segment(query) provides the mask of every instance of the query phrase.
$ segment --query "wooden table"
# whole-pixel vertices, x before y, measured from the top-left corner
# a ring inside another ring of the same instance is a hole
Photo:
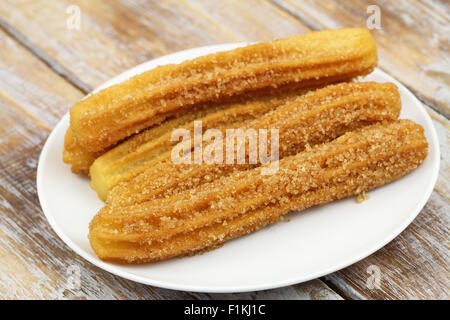
[[[450,6],[446,0],[424,1],[409,0],[391,1],[247,0],[226,1],[196,0],[189,1],[97,0],[1,0],[0,5],[0,293],[0,298],[101,299],[180,299],[238,298],[261,299],[373,299],[450,298],[449,245],[449,139],[450,63],[449,26]],[[202,294],[167,290],[139,284],[116,277],[93,266],[72,252],[55,234],[45,220],[38,201],[35,182],[38,157],[49,132],[73,103],[111,77],[140,63],[162,55],[189,48],[227,42],[269,40],[320,29],[347,26],[365,26],[373,11],[373,4],[377,5],[381,14],[381,29],[371,30],[379,47],[380,67],[406,85],[421,101],[433,120],[439,135],[442,153],[440,177],[430,200],[415,221],[390,244],[364,260],[331,275],[305,283],[274,290],[239,294]],[[380,270],[380,286],[370,286],[372,270]],[[73,268],[80,271],[80,287],[73,286]],[[77,29],[77,10],[81,18]]]

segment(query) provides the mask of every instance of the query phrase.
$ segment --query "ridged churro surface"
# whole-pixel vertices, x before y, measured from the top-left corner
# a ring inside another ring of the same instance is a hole
[[[338,29],[315,32],[266,43],[260,43],[229,51],[204,56],[176,65],[161,66],[94,94],[74,105],[71,111],[71,130],[78,144],[88,152],[101,152],[108,149],[127,137],[160,122],[160,117],[175,110],[207,101],[218,100],[248,92],[272,87],[293,85],[306,88],[349,79],[356,76],[371,73],[377,62],[376,47],[368,29]]]
[[[70,126],[66,132],[64,140],[63,161],[66,163],[71,165],[72,172],[76,174],[81,173],[88,173],[89,168],[96,158],[97,158],[104,152],[92,152],[88,151],[80,146],[73,134]]]
[[[397,119],[401,108],[400,98],[396,86],[390,83],[383,83],[366,82],[364,83],[344,83],[330,86],[310,92],[287,102],[278,108],[257,119],[243,124],[243,130],[250,129],[277,129],[279,133],[279,157],[281,158],[298,153],[306,147],[329,141],[348,131],[379,121]],[[249,143],[245,146],[246,158],[246,164],[230,164],[225,162],[225,150],[221,163],[184,164],[174,163],[171,157],[171,152],[167,152],[142,165],[133,167],[129,170],[117,171],[110,174],[115,178],[109,180],[113,188],[108,198],[108,203],[113,206],[138,203],[160,197],[167,197],[229,174],[235,171],[247,170],[260,165],[261,161],[255,164],[249,164]],[[270,138],[266,137],[269,143],[267,149],[271,151]],[[101,176],[104,180],[110,177],[105,173]],[[254,153],[259,154],[258,145]],[[223,140],[223,150],[227,149]]]
[[[198,119],[212,113],[229,108],[236,108],[239,106],[243,106],[251,102],[264,103],[268,103],[272,99],[272,106],[278,106],[274,102],[278,99],[281,104],[283,99],[298,96],[321,85],[307,84],[303,83],[301,86],[291,85],[283,86],[275,88],[266,88],[261,90],[249,92],[236,96],[199,104],[178,109],[172,112],[168,112],[154,117],[154,123],[150,128],[146,129],[130,138],[120,142],[115,146],[103,150],[98,152],[91,152],[81,146],[73,134],[70,126],[66,132],[63,156],[63,161],[71,165],[72,173],[79,173],[90,174],[90,168],[94,161],[107,152],[118,147],[123,151],[117,152],[113,151],[106,157],[102,160],[108,159],[107,164],[114,162],[118,154],[123,154],[128,146],[133,145],[133,149],[138,149],[139,146],[157,138],[167,132],[186,124],[195,119]],[[134,141],[120,148],[120,146],[130,140]]]
[[[214,129],[231,128],[244,125],[281,105],[295,101],[304,91],[297,91],[280,93],[249,99],[244,99],[243,101],[218,105],[214,107],[203,108],[197,112],[189,112],[163,125],[149,129],[124,142],[96,159],[90,169],[91,185],[102,200],[106,200],[107,194],[114,186],[120,182],[129,180],[154,163],[162,162],[162,155],[171,150],[178,142],[171,139],[174,128],[187,130],[193,134],[195,121],[201,121],[203,131]],[[156,136],[153,131],[161,133],[162,126],[165,132]]]
[[[91,223],[89,237],[93,249],[101,259],[129,263],[139,263],[162,260],[178,256],[191,254],[216,247],[228,240],[257,230],[280,219],[283,215],[293,210],[301,210],[312,206],[355,195],[383,185],[401,177],[416,168],[426,158],[428,145],[421,126],[409,120],[398,120],[376,124],[349,132],[334,140],[280,160],[278,173],[271,175],[262,175],[261,171],[264,167],[238,172],[173,196],[154,200],[131,206],[105,207],[97,214]]]
[[[157,120],[160,122],[154,126],[120,144],[116,147],[116,151],[111,151],[110,155],[120,156],[126,153],[127,147],[136,149],[140,145],[157,138],[166,133],[194,119],[201,117],[206,114],[227,107],[229,104],[214,104],[210,105],[202,104],[201,105],[193,106],[187,110],[181,110],[163,115],[164,117],[159,116]],[[73,135],[71,127],[66,131],[65,144],[63,154],[63,161],[71,165],[72,172],[77,173],[88,173],[91,166],[97,158],[106,153],[108,149],[97,152],[92,152],[87,150],[81,146]]]

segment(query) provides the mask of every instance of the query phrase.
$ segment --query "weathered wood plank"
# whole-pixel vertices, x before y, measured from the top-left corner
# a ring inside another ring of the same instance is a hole
[[[67,112],[72,104],[81,98],[84,94],[75,88],[69,83],[63,80],[43,63],[38,60],[29,52],[20,46],[17,42],[1,32],[0,35],[0,41],[2,45],[2,50],[0,50],[0,94],[6,99],[17,102],[17,107],[22,109],[32,117],[42,122],[45,126],[52,127],[57,123],[63,114]]]
[[[301,2],[276,0],[271,2],[254,0],[242,1],[207,1],[203,0],[179,1],[172,0],[160,1],[89,1],[85,0],[71,1],[66,0],[52,1],[39,0],[19,2],[10,0],[0,3],[0,24],[17,31],[21,38],[46,59],[53,58],[49,63],[69,74],[68,78],[83,88],[97,86],[116,74],[132,66],[160,55],[188,48],[225,42],[267,40],[307,32],[309,27],[318,28],[345,26],[365,26],[368,15],[366,11],[370,1],[324,2],[310,0]],[[427,105],[440,111],[448,117],[449,112],[448,75],[447,70],[449,65],[448,20],[443,12],[448,9],[444,2],[437,9],[424,3],[402,5],[398,2],[375,2],[382,10],[382,29],[373,31],[380,49],[381,66],[415,91],[418,97],[424,100]],[[70,16],[66,11],[71,4],[80,7],[81,17],[80,30],[67,28],[67,20]],[[423,27],[424,20],[429,22],[431,27]],[[294,15],[301,18],[304,23],[294,19]]]
[[[0,107],[2,111],[0,125],[2,137],[0,143],[0,255],[2,262],[0,269],[0,296],[7,299],[18,298],[47,298],[51,299],[74,298],[157,298],[192,297],[187,293],[178,294],[172,291],[152,288],[121,279],[104,272],[84,261],[63,244],[50,228],[43,215],[36,195],[35,176],[38,157],[48,132],[45,127],[28,117],[19,107],[0,95]],[[68,281],[68,269],[71,265],[80,269],[81,288],[70,288]]]
[[[449,228],[450,220],[448,215],[449,211],[449,203],[437,193],[433,193],[426,206],[410,226],[399,236],[393,241],[369,257],[345,269],[325,277],[333,286],[345,291],[345,296],[356,299],[450,299],[449,275],[450,269],[448,265],[449,258]],[[380,275],[379,287],[376,287],[372,281],[374,274],[374,268],[378,268]]]
[[[67,107],[83,95],[65,81],[54,74],[50,69],[2,32],[0,32],[0,43],[2,43],[0,70],[0,108],[1,112],[0,123],[0,258],[2,262],[0,268],[0,297],[5,298],[48,298],[52,299],[69,298],[194,298],[187,293],[180,293],[141,285],[115,277],[94,267],[77,256],[54,234],[43,215],[37,198],[35,180],[37,160],[44,142],[49,132],[47,125],[52,125]],[[81,272],[81,288],[77,290],[69,288],[67,282],[69,266],[79,267]]]
[[[450,151],[449,147],[450,135],[450,122],[433,111],[429,111],[438,134],[441,152],[441,158],[440,171],[437,183],[430,199],[423,210],[408,228],[389,244],[369,257],[349,267],[324,278],[327,283],[347,297],[354,299],[450,299],[450,284],[449,279],[450,269],[448,265],[449,257],[449,219],[450,205],[449,192],[450,170]],[[374,266],[379,269],[381,277],[380,286],[373,288],[368,287]]]
[[[367,26],[366,22],[373,11],[367,12],[369,5],[377,5],[381,13],[381,29],[374,29],[372,32],[379,48],[380,66],[415,91],[417,95],[424,98],[429,104],[448,116],[450,111],[450,76],[449,72],[450,68],[450,6],[448,1],[428,1],[406,0],[401,1],[365,0],[342,1],[336,0],[329,1],[309,0],[271,0],[277,5],[294,15],[314,29],[362,26]]]
[[[273,300],[342,300],[343,298],[339,296],[327,286],[318,286],[314,280],[300,284],[278,289],[253,292],[244,293],[226,294],[219,293],[215,294],[191,293],[198,299],[208,299],[231,300],[239,300],[243,299],[250,300],[260,300],[264,299]]]
[[[449,107],[449,77],[448,70],[450,66],[449,47],[449,15],[450,7],[446,2],[404,1],[318,1],[276,0],[275,3],[289,12],[314,29],[343,27],[348,26],[365,26],[368,17],[367,10],[369,5],[378,5],[381,10],[381,29],[372,31],[379,47],[381,67],[411,88],[421,98],[425,97],[426,103],[448,117]],[[428,109],[438,131],[442,155],[440,174],[435,190],[429,202],[416,220],[397,238],[387,246],[370,257],[348,268],[324,278],[334,287],[347,296],[353,298],[399,299],[424,298],[449,299],[450,293],[448,260],[449,252],[449,235],[448,226],[450,170],[449,159],[449,122],[443,117]],[[366,285],[368,277],[367,268],[372,265],[379,267],[382,274],[381,288],[371,290]]]
[[[367,258],[345,269],[325,277],[324,281],[344,296],[353,299],[450,299],[450,284],[449,280],[450,270],[448,265],[449,257],[449,244],[450,235],[449,231],[450,219],[449,215],[450,209],[449,189],[450,173],[450,122],[430,109],[430,114],[438,134],[441,152],[441,159],[439,177],[433,193],[423,210],[408,228],[389,244]],[[380,287],[370,287],[375,268],[380,271]]]
[[[89,264],[70,250],[53,232],[43,216],[36,193],[35,177],[38,157],[50,129],[71,104],[80,98],[84,94],[55,74],[50,68],[13,40],[0,31],[0,42],[3,46],[0,52],[0,145],[0,260],[0,297],[4,299],[28,298],[45,299],[181,299],[211,298],[207,295],[195,295],[188,292],[179,292],[142,285],[116,277]],[[318,279],[308,283],[251,295],[251,297],[272,296],[276,298],[341,298]],[[80,289],[70,287],[69,279],[71,267],[80,268]]]
[[[82,14],[82,27],[80,31],[65,28],[67,16],[65,10],[70,2],[27,1],[22,3],[3,1],[0,5],[0,13],[10,26],[18,28],[17,33],[22,34],[35,46],[50,57],[57,67],[61,66],[93,87],[126,68],[156,56],[181,49],[220,42],[264,40],[304,32],[306,27],[284,12],[265,2],[244,1],[228,1],[224,2],[206,1],[142,3],[121,1],[117,2],[96,2],[78,1]],[[385,258],[391,263],[378,264],[387,281],[376,294],[365,287],[367,276],[364,261],[328,278],[331,284],[341,289],[347,296],[356,298],[411,297],[448,297],[448,270],[443,269],[441,263],[448,253],[448,231],[443,228],[448,208],[440,211],[438,209],[448,204],[449,187],[448,150],[442,153],[444,158],[436,191],[427,207],[426,215],[440,223],[421,224],[417,221],[389,246],[400,252]],[[448,146],[448,121],[430,111],[435,120],[443,146]],[[41,113],[33,110],[34,105],[21,102],[22,97],[18,92],[12,101],[20,101],[19,105],[35,116]],[[421,249],[416,251],[408,249],[407,253],[400,255],[411,238],[419,243],[414,246]],[[297,286],[278,293],[272,293],[278,297],[287,297],[298,290]],[[409,278],[414,276],[414,268],[428,274],[415,282]],[[433,243],[437,249],[427,243],[434,235],[441,235],[442,239]],[[410,261],[427,261],[427,268],[419,268]],[[57,117],[45,116],[42,122],[52,124]],[[314,17],[310,17],[308,22],[311,27],[323,27],[315,22]],[[378,260],[382,262],[385,249],[374,254]],[[429,78],[418,78],[412,69],[409,81]],[[297,298],[313,296],[305,289]],[[26,64],[23,68],[23,78],[29,77]],[[410,277],[400,277],[402,283],[396,281],[398,275],[404,273]],[[20,180],[28,183],[30,189],[35,180]],[[395,62],[390,72],[402,80],[395,72]],[[234,297],[253,297],[253,294],[242,294]],[[388,269],[393,266],[400,266],[394,273]],[[348,270],[353,270],[353,276],[342,274]],[[269,293],[258,293],[257,297],[267,297]],[[409,265],[402,269],[402,265],[407,258]],[[425,289],[414,290],[410,289],[420,285]],[[40,83],[40,79],[36,78],[29,83]],[[6,86],[17,86],[3,83],[0,89]],[[419,237],[413,237],[417,233],[424,233]],[[211,295],[194,295],[203,298]],[[10,99],[10,88],[6,91]],[[408,233],[413,226],[412,236]],[[31,62],[27,67],[33,70]],[[397,240],[401,242],[396,249]],[[325,18],[329,13],[325,9]]]
[[[157,1],[110,1],[66,0],[52,1],[38,0],[21,2],[7,0],[0,2],[0,15],[8,27],[14,28],[40,52],[44,52],[53,58],[54,62],[65,68],[72,74],[91,87],[96,87],[115,75],[137,64],[168,53],[199,46],[229,42],[266,40],[307,32],[306,28],[292,17],[269,3],[256,0],[240,1],[177,1],[173,0]],[[80,8],[81,16],[80,30],[67,28],[67,20],[70,16],[66,11],[70,5],[76,5]]]
[[[433,122],[438,134],[438,138],[440,142],[441,159],[439,176],[435,187],[435,191],[444,199],[448,202],[450,202],[450,139],[450,122],[442,116],[432,111],[428,112],[433,120]]]

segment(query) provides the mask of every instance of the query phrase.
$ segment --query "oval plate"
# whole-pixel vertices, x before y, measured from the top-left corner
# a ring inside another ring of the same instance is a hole
[[[363,81],[393,82],[398,86],[403,104],[401,118],[408,118],[422,125],[429,143],[429,155],[421,166],[410,174],[390,184],[370,192],[370,199],[358,205],[353,197],[297,213],[289,214],[290,222],[274,224],[256,233],[227,242],[223,247],[201,255],[174,259],[157,263],[131,266],[106,263],[98,259],[91,248],[87,237],[89,223],[97,211],[104,205],[90,187],[88,178],[72,174],[69,166],[63,163],[62,156],[65,132],[69,125],[69,114],[65,115],[50,134],[41,153],[37,175],[37,189],[43,211],[53,229],[66,244],[86,260],[111,273],[141,283],[172,289],[202,292],[241,292],[267,289],[285,286],[313,279],[341,269],[366,257],[390,242],[408,226],[422,209],[431,194],[438,176],[440,155],[437,135],[430,118],[422,105],[408,89],[377,68],[371,75],[365,77]],[[193,49],[172,54],[144,63],[117,76],[100,87],[96,91],[123,81],[135,75],[164,64],[177,63],[203,55],[235,48],[245,44],[224,44]]]

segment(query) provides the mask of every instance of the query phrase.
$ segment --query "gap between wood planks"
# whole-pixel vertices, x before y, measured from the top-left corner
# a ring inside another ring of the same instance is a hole
[[[39,59],[45,63],[50,69],[73,85],[81,91],[86,94],[90,93],[93,89],[88,85],[78,78],[67,69],[55,60],[49,55],[38,47],[36,46],[22,34],[14,28],[6,21],[0,16],[0,28],[7,34],[30,51],[34,55]]]
[[[313,31],[323,30],[323,28],[319,25],[314,22],[306,16],[302,14],[293,8],[288,4],[278,0],[269,0],[270,2],[281,10],[294,17],[301,23],[305,25]],[[448,120],[450,119],[450,114],[442,109],[433,102],[426,98],[421,94],[415,90],[408,86],[407,86],[388,71],[381,67],[377,67],[379,68],[400,82],[406,87],[414,94],[417,99],[430,108],[443,116]]]
[[[0,17],[0,26],[5,32],[30,51],[34,55],[48,66],[51,70],[85,93],[89,93],[92,89],[90,86],[83,82],[44,51],[36,46],[26,37],[16,30]],[[320,30],[321,28],[316,25],[305,17],[301,17],[299,14],[293,13],[284,8],[284,5],[279,5],[277,0],[270,0],[281,9],[297,19],[302,23],[314,30]],[[448,119],[450,117],[438,107],[415,91],[410,89],[414,93],[416,97],[429,107]],[[345,292],[329,281],[322,278],[321,280],[327,284],[332,290],[347,298],[355,297]],[[360,298],[358,295],[356,298]]]
[[[35,45],[26,37],[10,25],[7,21],[0,17],[0,28],[6,32],[10,36],[29,50],[57,74],[69,82],[84,93],[88,94],[94,89],[91,87],[76,76],[45,52]],[[268,0],[276,7],[290,15],[301,23],[305,25],[312,30],[315,31],[323,29],[323,28],[315,23],[305,16],[296,11],[287,4],[276,0]],[[406,86],[416,97],[419,100],[433,110],[445,117],[447,120],[450,119],[450,114],[441,109],[434,103],[410,87]],[[380,69],[396,78],[386,70],[382,68]]]
[[[283,297],[290,299],[320,298],[327,299],[341,299],[341,297],[329,288],[321,281],[318,279],[305,283],[277,289],[252,293],[239,294],[233,295],[237,298],[248,298],[264,297],[268,298]],[[10,26],[2,24],[0,28],[20,46],[22,46],[24,51],[28,51],[34,57],[47,66],[49,72],[53,72],[64,81],[73,85],[70,77],[76,78],[69,72],[40,49],[35,49],[33,44]],[[164,297],[167,291],[167,296],[171,295],[175,298],[186,297],[198,299],[198,294],[188,292],[178,293],[175,291],[157,288],[143,285],[119,278],[106,272],[101,272],[98,276],[101,280],[105,273],[110,283],[122,282],[126,284],[130,283],[131,290],[122,289],[129,292],[137,291],[137,288],[144,288],[140,291],[146,290],[146,298],[156,296]],[[41,129],[47,133],[52,129],[32,114],[17,101],[6,92],[2,95],[0,87],[0,95],[5,97],[9,105],[13,105],[12,110],[24,115],[23,119],[36,125],[29,128]],[[89,270],[89,274],[84,276],[92,280],[90,284],[94,285],[98,277],[90,271],[96,268],[84,261],[82,265],[89,264],[84,271]],[[31,205],[34,211],[39,213],[40,209],[39,202],[36,202],[36,192],[34,184],[32,192],[33,196]],[[6,166],[2,172],[8,173],[4,176],[11,182],[15,181],[17,177],[9,174]],[[40,150],[39,145],[35,144],[32,158],[37,159],[38,154],[35,150]],[[89,87],[85,90],[79,86],[74,86],[79,90],[86,93],[91,90]],[[89,297],[93,290],[87,292],[83,291],[83,297]],[[74,261],[81,259],[72,252],[71,256]],[[65,246],[59,239],[55,242],[66,250]],[[45,222],[42,215],[38,215],[39,223]],[[202,298],[211,298],[214,296],[207,294],[202,294]],[[46,134],[39,139],[41,145],[45,138]],[[48,237],[55,237],[55,233],[51,233]],[[48,281],[55,280],[48,275]],[[56,281],[50,285],[57,285],[60,283]],[[39,268],[43,268],[47,267],[47,260],[44,266]],[[33,177],[31,181],[27,179],[28,182],[35,182]],[[26,194],[22,194],[22,197],[28,198]],[[62,263],[60,259],[56,258],[58,263]],[[222,298],[231,296],[223,294]],[[57,270],[55,277],[60,275]],[[29,125],[24,126],[20,125],[19,127],[29,127]],[[38,134],[31,134],[31,136],[38,136]],[[117,288],[114,284],[111,289]],[[11,211],[17,209],[11,207]],[[123,295],[127,297],[131,296],[127,294]],[[52,251],[47,253],[52,255]],[[55,291],[55,295],[60,293]]]

